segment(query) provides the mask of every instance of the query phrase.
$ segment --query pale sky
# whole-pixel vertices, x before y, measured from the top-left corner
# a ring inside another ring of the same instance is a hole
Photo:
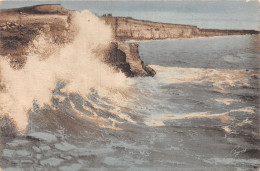
[[[187,1],[185,2],[190,1],[244,1],[248,2],[252,1],[256,1],[260,2],[260,0],[73,0],[76,1],[181,1],[179,2],[183,1]],[[53,1],[51,0],[0,0],[0,2],[3,1]],[[54,0],[57,1],[72,1],[70,0]]]

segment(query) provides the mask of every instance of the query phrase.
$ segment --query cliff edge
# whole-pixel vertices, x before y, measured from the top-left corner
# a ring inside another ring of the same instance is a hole
[[[72,12],[63,8],[59,5],[39,5],[37,6],[27,7],[14,9],[10,9],[0,10],[0,55],[5,56],[10,60],[10,64],[13,68],[18,69],[22,68],[26,61],[26,57],[29,52],[28,50],[33,40],[34,40],[41,34],[46,35],[50,40],[50,41],[56,43],[54,44],[62,45],[72,41],[76,33],[71,26]]]
[[[122,17],[102,16],[101,19],[105,21],[106,24],[111,26],[113,33],[115,39],[122,42],[131,40],[135,41],[144,40],[150,40],[171,39],[190,38],[199,37],[222,36],[236,35],[255,34],[259,34],[259,31],[251,30],[230,30],[208,29],[201,29],[196,26],[175,24],[161,23],[135,19],[128,17]]]

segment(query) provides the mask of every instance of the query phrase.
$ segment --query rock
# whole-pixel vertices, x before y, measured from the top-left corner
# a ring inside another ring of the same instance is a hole
[[[33,138],[40,140],[45,141],[49,143],[57,141],[57,139],[55,135],[49,133],[43,132],[34,132],[36,133],[31,133],[26,136],[30,138],[30,137]]]
[[[18,156],[27,157],[25,156],[30,156],[30,152],[29,152],[25,150],[17,150],[16,153]]]
[[[17,140],[13,140],[12,142],[6,144],[13,147],[22,146],[23,146],[29,143],[30,142],[26,140],[22,140],[16,139]]]
[[[60,158],[68,160],[74,159],[70,156],[68,156],[64,154],[60,154]]]
[[[15,137],[19,135],[20,135],[19,131],[17,130],[15,126],[11,121],[8,116],[4,116],[0,121],[0,125],[1,133],[3,137]]]
[[[29,164],[33,163],[32,160],[21,160],[21,163],[25,164]]]
[[[124,165],[128,165],[130,164],[125,161],[121,160],[117,158],[111,157],[107,157],[104,159],[104,163],[108,165],[113,165],[111,166],[120,164],[126,166]]]
[[[41,159],[42,155],[40,154],[36,154],[36,157],[38,160]]]
[[[104,62],[109,65],[113,67],[115,70],[123,72],[127,77],[133,77],[133,74],[130,68],[129,62],[128,64],[126,61],[126,54],[118,48],[118,43],[114,42],[112,42],[109,46],[104,52],[104,56],[103,62]]]
[[[35,6],[20,8],[10,9],[4,10],[0,10],[0,23],[6,22],[1,31],[0,42],[0,55],[5,56],[9,59],[6,60],[10,61],[14,58],[23,60],[15,60],[18,62],[9,65],[14,69],[20,69],[24,66],[26,62],[25,58],[31,50],[27,50],[31,47],[31,42],[40,34],[44,34],[48,35],[51,39],[52,43],[61,44],[65,44],[72,41],[76,34],[74,30],[75,27],[68,27],[69,23],[68,17],[75,12],[64,9],[59,5],[39,5]],[[51,27],[51,30],[44,30],[40,33],[40,29],[44,26]],[[44,15],[46,14],[56,14],[54,15]],[[36,13],[38,17],[34,17]],[[25,19],[18,19],[20,18],[27,18]],[[68,32],[69,28],[71,32]],[[53,53],[52,51],[47,52]]]
[[[155,69],[154,71],[150,66],[143,66],[145,71],[147,72],[147,76],[152,76],[153,77],[156,73]]]
[[[23,171],[21,168],[17,167],[10,167],[8,168],[4,168],[6,169],[2,171]],[[1,170],[0,169],[0,171],[1,171]]]
[[[82,164],[72,164],[72,165],[60,167],[59,169],[63,171],[76,171],[80,170],[82,166],[80,165]]]
[[[31,147],[34,148],[32,149],[39,153],[42,151],[37,147],[35,146]]]
[[[15,165],[16,165],[20,163],[20,160],[13,160],[12,158],[11,163]]]
[[[149,76],[153,76],[155,75],[155,71],[151,68],[144,65],[142,60],[140,58],[137,44],[133,44],[119,45],[115,42],[112,42],[107,50],[105,50],[105,58],[102,60],[109,65],[122,72],[128,77],[136,77]]]
[[[70,144],[66,142],[62,142],[62,143],[55,144],[55,148],[56,148],[62,151],[69,151],[76,148],[75,146]]]
[[[7,149],[4,149],[2,152],[2,156],[7,157],[11,157],[9,158],[13,157],[14,153],[15,155],[15,151]]]
[[[40,164],[46,166],[57,166],[61,164],[64,160],[59,158],[56,158],[52,157],[54,158],[49,158],[45,160],[40,161]]]
[[[150,67],[145,66],[139,55],[138,44],[130,43],[131,44],[120,45],[119,48],[121,50],[126,54],[126,62],[129,63],[130,67],[132,72],[135,77],[152,76],[153,76],[157,73]]]
[[[51,148],[49,146],[45,145],[38,147],[43,151],[50,150]]]
[[[3,30],[7,30],[7,26],[3,26],[2,28]]]

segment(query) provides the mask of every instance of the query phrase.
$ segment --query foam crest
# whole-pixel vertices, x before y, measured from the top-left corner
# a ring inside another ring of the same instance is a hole
[[[164,122],[167,121],[173,120],[190,119],[198,119],[205,118],[212,119],[216,119],[222,122],[223,123],[227,124],[232,122],[235,121],[235,118],[230,116],[228,116],[232,113],[246,113],[253,114],[255,109],[254,107],[246,107],[244,108],[234,109],[227,112],[221,113],[217,113],[213,114],[209,112],[197,112],[182,114],[168,114],[154,115],[147,118],[145,122],[147,126],[165,126]]]
[[[208,112],[204,112],[198,113],[200,112],[193,112],[195,113],[181,114],[164,114],[155,116],[151,116],[150,118],[145,121],[146,124],[150,126],[165,126],[164,121],[173,120],[190,119],[198,119],[202,118],[215,119],[219,120],[224,123],[229,123],[233,121],[234,119],[233,117],[227,116],[228,112],[217,114],[211,114]]]
[[[169,67],[164,67],[155,65],[151,67],[153,68],[157,71],[157,75],[156,76],[159,80],[159,81],[164,83],[167,84],[172,84],[193,83],[205,83],[210,82],[215,87],[214,91],[217,91],[223,93],[229,93],[224,90],[230,87],[243,86],[248,86],[248,77],[249,71],[240,70],[218,69],[193,68],[189,68]]]
[[[235,102],[239,102],[240,100],[235,99],[223,98],[215,98],[217,99],[212,99],[217,102],[224,103],[225,105],[229,105]]]

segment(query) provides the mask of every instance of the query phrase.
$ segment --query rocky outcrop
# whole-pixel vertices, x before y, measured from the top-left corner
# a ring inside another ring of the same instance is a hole
[[[131,77],[133,77],[154,76],[156,73],[151,67],[144,65],[143,61],[140,58],[137,44],[133,44],[118,45],[118,43],[114,42],[112,43],[111,43],[108,49],[106,49],[103,61],[111,66],[116,70],[123,72],[126,76]]]
[[[133,77],[134,75],[131,71],[130,65],[126,60],[126,54],[118,48],[118,43],[114,42],[112,42],[109,46],[109,47],[105,49],[105,52],[100,52],[103,53],[104,53],[104,58],[102,59],[103,61],[104,62],[112,67],[116,70],[125,73],[125,75],[129,77]]]
[[[122,17],[102,16],[101,19],[105,21],[109,25],[110,25],[113,30],[113,34],[116,40],[124,42],[130,40],[150,40],[167,39],[190,38],[198,37],[219,36],[236,35],[253,34],[257,34],[260,32],[253,30],[228,30],[206,29],[201,29],[196,26],[188,25],[171,24],[154,22],[142,20],[138,20],[128,17]]]
[[[133,75],[138,77],[149,76],[154,76],[156,73],[152,68],[144,64],[144,63],[141,59],[139,55],[138,46],[138,44],[131,43],[131,44],[120,45],[119,48],[122,51],[126,54],[126,62],[129,63],[130,67],[130,69]]]

